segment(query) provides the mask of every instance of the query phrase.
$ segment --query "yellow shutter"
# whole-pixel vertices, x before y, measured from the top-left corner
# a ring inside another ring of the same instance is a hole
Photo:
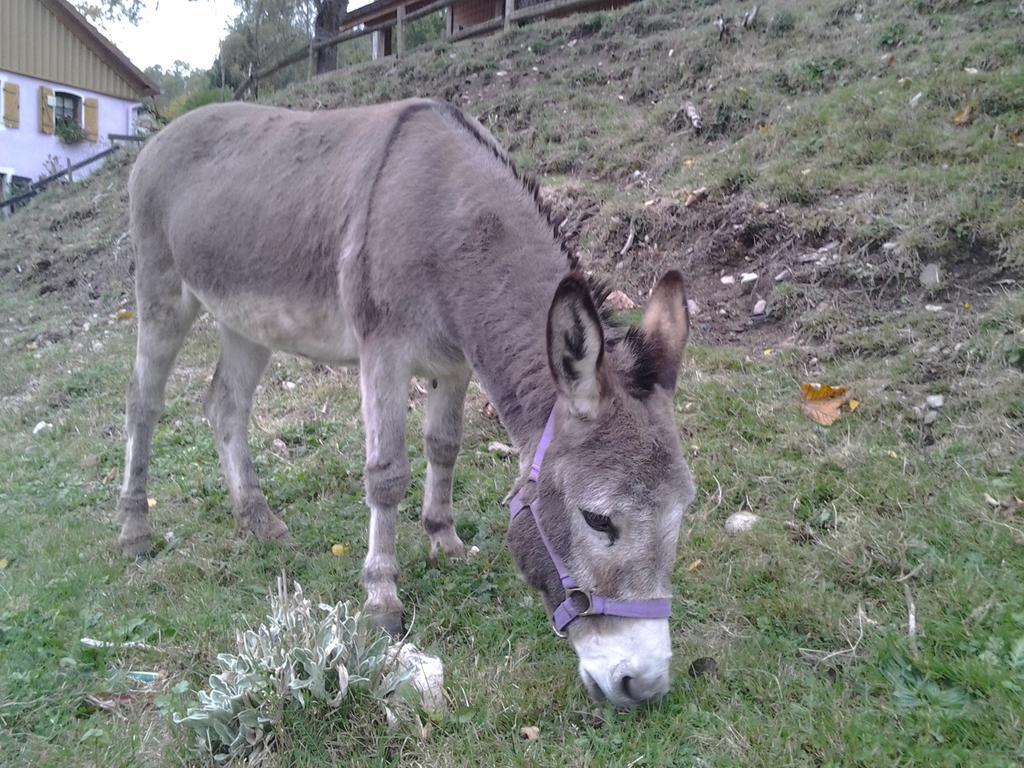
[[[45,86],[39,86],[39,111],[40,119],[39,124],[41,133],[52,135],[54,132],[54,108],[50,102],[54,95],[53,90]]]
[[[98,100],[95,98],[87,98],[83,100],[84,106],[84,131],[86,139],[91,142],[97,142],[99,137],[98,116]]]
[[[20,124],[20,114],[19,85],[11,83],[4,83],[3,88],[3,123],[6,128],[19,128]]]

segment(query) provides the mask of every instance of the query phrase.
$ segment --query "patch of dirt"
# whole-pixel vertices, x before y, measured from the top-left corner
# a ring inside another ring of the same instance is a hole
[[[919,258],[894,253],[891,245],[858,246],[845,240],[841,231],[800,236],[788,222],[785,212],[738,194],[723,200],[709,200],[687,207],[684,202],[655,197],[634,210],[607,212],[592,194],[570,185],[544,191],[544,198],[562,224],[560,230],[568,246],[579,251],[584,268],[601,275],[641,304],[662,273],[671,268],[680,268],[687,279],[688,293],[697,310],[692,319],[696,335],[703,343],[732,344],[754,349],[793,343],[821,342],[913,306],[942,307],[937,312],[972,306],[979,310],[991,302],[996,287],[1015,281],[995,256],[996,250],[976,246],[963,252],[935,255],[943,277],[940,287],[926,290],[918,280]],[[842,324],[831,330],[819,326],[840,317]]]

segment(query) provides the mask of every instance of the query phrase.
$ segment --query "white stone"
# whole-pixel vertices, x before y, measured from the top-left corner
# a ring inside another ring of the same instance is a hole
[[[725,523],[725,530],[728,534],[733,535],[749,531],[758,523],[760,519],[757,515],[747,512],[736,512],[729,516]]]
[[[281,383],[283,388],[288,391],[292,391],[296,389],[296,383],[291,381],[285,381]]]
[[[925,310],[929,312],[939,312],[943,311],[943,305],[925,304]]]
[[[49,431],[53,429],[53,424],[45,421],[39,421],[35,426],[32,431],[32,435],[37,435],[42,432]]]
[[[767,304],[766,300],[760,298],[755,304],[753,310],[753,315],[758,316],[764,315],[766,311]]]
[[[472,560],[478,557],[481,551],[479,547],[473,544],[467,551],[466,555],[467,559]]]
[[[438,658],[420,651],[414,644],[405,643],[400,646],[392,646],[387,653],[403,670],[411,672],[409,683],[419,694],[423,709],[429,712],[439,713],[445,711],[444,684],[444,671],[442,661]]]
[[[488,444],[487,449],[489,452],[504,456],[509,456],[514,453],[514,449],[510,446],[501,442],[495,441]]]
[[[944,396],[940,395],[931,395],[926,398],[926,403],[929,408],[935,409],[939,409],[943,407],[944,403]]]
[[[732,275],[721,276],[720,282],[725,285],[731,285],[735,283],[735,279]]]
[[[924,413],[923,423],[926,425],[931,425],[937,420],[938,416],[938,412],[933,410],[929,410]]]
[[[751,272],[745,272],[747,273],[742,273],[740,278],[742,283],[744,284],[758,280],[758,274]]]
[[[938,288],[941,283],[941,272],[938,264],[933,262],[926,265],[920,274],[919,279],[923,287],[930,289]]]
[[[687,308],[689,316],[696,316],[700,314],[700,308],[696,301],[692,299],[687,299]]]

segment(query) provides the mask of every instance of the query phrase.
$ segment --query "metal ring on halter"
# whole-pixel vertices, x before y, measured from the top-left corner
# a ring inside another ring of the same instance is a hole
[[[575,610],[576,616],[585,616],[596,615],[593,606],[593,601],[590,592],[581,588],[575,587],[566,590],[566,601],[571,602],[574,597],[578,595],[586,599],[586,608],[582,610]]]

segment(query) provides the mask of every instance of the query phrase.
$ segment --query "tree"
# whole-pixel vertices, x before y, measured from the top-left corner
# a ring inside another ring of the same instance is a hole
[[[348,0],[312,0],[315,6],[314,35],[313,39],[318,42],[331,38],[339,32],[342,21],[347,11]],[[316,53],[316,73],[320,74],[338,69],[338,52],[337,45],[318,49]]]
[[[144,0],[71,0],[77,9],[87,18],[94,22],[113,21],[124,19],[134,24],[138,23]]]

